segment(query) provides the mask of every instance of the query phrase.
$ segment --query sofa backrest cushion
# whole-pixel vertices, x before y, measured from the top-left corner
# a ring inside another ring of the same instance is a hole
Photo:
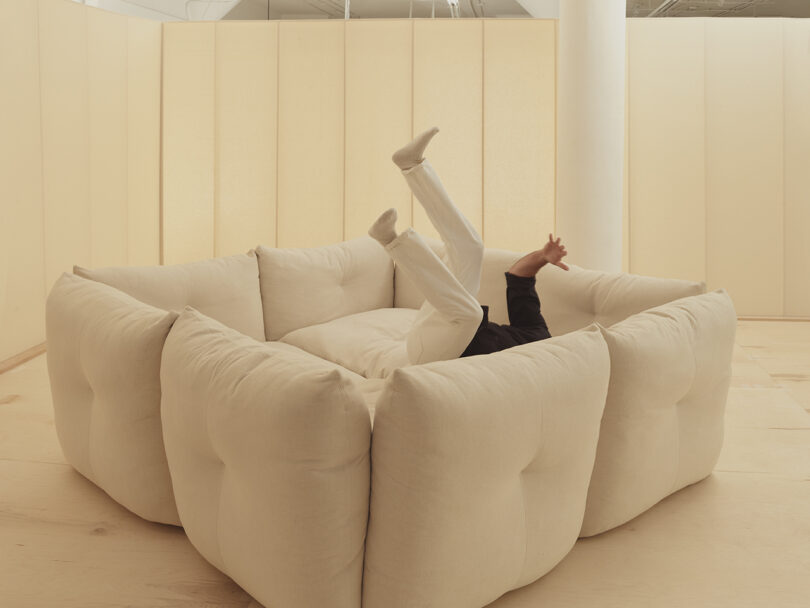
[[[395,606],[438,606],[456,608],[487,605],[508,590],[528,584],[550,570],[573,547],[580,530],[609,378],[609,359],[606,345],[596,324],[585,330],[488,354],[401,368],[392,373],[378,401],[372,446],[372,492],[363,589],[363,607],[376,608]]]
[[[265,606],[329,606],[351,608],[359,606],[369,494],[370,415],[357,386],[360,377],[285,343],[258,343],[187,306],[166,340],[161,367],[163,427],[166,449],[181,521],[190,540],[206,559],[227,574]]]
[[[332,245],[309,248],[273,248],[258,246],[259,265],[266,340],[276,340],[294,330],[360,312],[393,306],[393,262],[379,243],[370,237],[366,236]]]
[[[67,461],[83,475],[98,485],[114,499],[138,515],[151,521],[179,525],[163,443],[160,415],[160,362],[164,341],[177,314],[160,310],[107,285],[65,273],[52,286],[46,304],[47,362],[58,438]]]
[[[74,274],[112,286],[143,302],[164,310],[182,311],[186,305],[190,305],[207,315],[257,340],[265,341],[264,322],[259,285],[259,273],[256,254],[252,250],[247,253],[176,265],[140,267],[112,267],[89,269],[74,265]]]
[[[603,331],[610,352],[611,377],[582,532],[583,537],[593,535],[625,523],[670,494],[709,475],[717,461],[723,438],[724,411],[731,375],[731,362],[736,326],[736,315],[730,296],[722,289],[710,293],[684,298],[635,315]]]

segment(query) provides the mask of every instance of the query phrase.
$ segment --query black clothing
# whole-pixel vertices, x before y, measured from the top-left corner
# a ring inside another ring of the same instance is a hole
[[[505,272],[507,285],[506,296],[510,325],[502,325],[488,321],[488,305],[482,305],[483,318],[476,333],[460,357],[491,353],[515,346],[551,337],[546,323],[540,311],[540,302],[535,287],[536,277],[522,277]]]

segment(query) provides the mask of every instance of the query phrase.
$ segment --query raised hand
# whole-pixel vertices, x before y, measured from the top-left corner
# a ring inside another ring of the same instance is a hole
[[[566,271],[570,269],[566,264],[561,261],[563,257],[567,255],[567,252],[564,245],[561,244],[561,238],[554,239],[551,233],[549,235],[549,240],[540,251],[545,262],[556,265]]]

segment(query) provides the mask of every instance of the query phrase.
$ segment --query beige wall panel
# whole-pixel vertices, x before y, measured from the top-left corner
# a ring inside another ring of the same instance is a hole
[[[810,20],[784,20],[785,33],[785,315],[810,317]]]
[[[412,34],[413,22],[404,20],[355,20],[346,23],[346,138],[345,157],[346,165],[345,238],[350,239],[365,235],[370,225],[382,211],[390,207],[396,207],[399,217],[398,226],[402,228],[411,224],[411,194],[401,174],[391,160],[392,153],[411,139],[412,119]]]
[[[705,21],[706,42],[707,272],[709,289],[726,287],[740,315],[781,315],[783,311],[784,242],[783,235],[783,69],[782,22],[778,20],[734,19],[714,19]],[[681,246],[690,247],[687,232]]]
[[[535,250],[548,240],[548,234],[554,232],[556,133],[555,99],[556,95],[556,23],[550,20],[493,20],[484,22],[484,217],[484,232],[487,246],[518,251]],[[468,176],[472,181],[479,172],[469,166]]]
[[[414,20],[413,129],[415,134],[437,125],[441,131],[432,141],[426,153],[454,202],[478,231],[482,233],[482,195],[483,191],[482,166],[483,30],[483,21],[470,19],[460,20]],[[418,202],[413,200],[413,227],[424,235],[434,237],[438,235]],[[488,245],[487,234],[481,234]]]
[[[274,246],[276,229],[277,73],[278,22],[221,22],[216,24],[216,105],[215,254],[219,256],[243,253],[259,244]]]
[[[636,274],[706,281],[705,125],[704,102],[704,19],[630,19],[628,23],[629,73],[629,148],[630,268]],[[715,98],[724,108],[730,104],[726,97]],[[718,183],[717,196],[724,199],[727,195]],[[728,178],[734,170],[733,165],[724,169]],[[733,240],[734,234],[722,232]]]
[[[214,182],[215,160],[214,127],[214,83],[215,23],[164,23],[163,92],[163,264],[173,264],[209,258],[214,255]]]
[[[71,271],[74,264],[92,266],[89,160],[90,149],[89,140],[88,69],[86,6],[64,0],[39,0],[39,24],[43,163],[44,229],[46,289],[49,289],[62,272]]]
[[[44,273],[39,68],[37,2],[7,2],[0,24],[0,104],[0,216],[0,326],[0,362],[44,341],[45,278]]]
[[[127,75],[128,135],[127,139],[128,193],[128,264],[133,265],[155,265],[160,263],[160,114],[161,82],[161,44],[162,28],[160,22],[128,18],[128,56]]]
[[[281,247],[308,247],[338,242],[343,239],[344,157],[344,21],[326,21],[308,22],[284,21],[279,24],[279,64],[278,189],[277,244]]]
[[[87,14],[87,36],[89,87],[89,133],[90,151],[89,158],[91,225],[91,263],[92,267],[127,265],[128,259],[127,150],[127,87],[127,17],[88,7]]]

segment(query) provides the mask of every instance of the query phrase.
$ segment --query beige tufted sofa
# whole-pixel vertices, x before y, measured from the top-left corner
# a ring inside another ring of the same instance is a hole
[[[538,289],[552,338],[491,354],[414,366],[407,365],[403,339],[422,299],[376,242],[366,237],[326,247],[299,249],[256,248],[245,254],[174,266],[88,269],[78,267],[55,282],[46,305],[47,354],[58,436],[68,462],[122,505],[148,520],[182,525],[199,552],[268,607],[408,607],[477,608],[548,573],[567,553],[579,536],[593,535],[625,523],[671,493],[710,474],[720,451],[736,319],[732,302],[723,289],[707,294],[703,283],[551,267],[538,274]],[[520,253],[487,249],[479,301],[489,305],[492,321],[507,323],[504,272]]]

